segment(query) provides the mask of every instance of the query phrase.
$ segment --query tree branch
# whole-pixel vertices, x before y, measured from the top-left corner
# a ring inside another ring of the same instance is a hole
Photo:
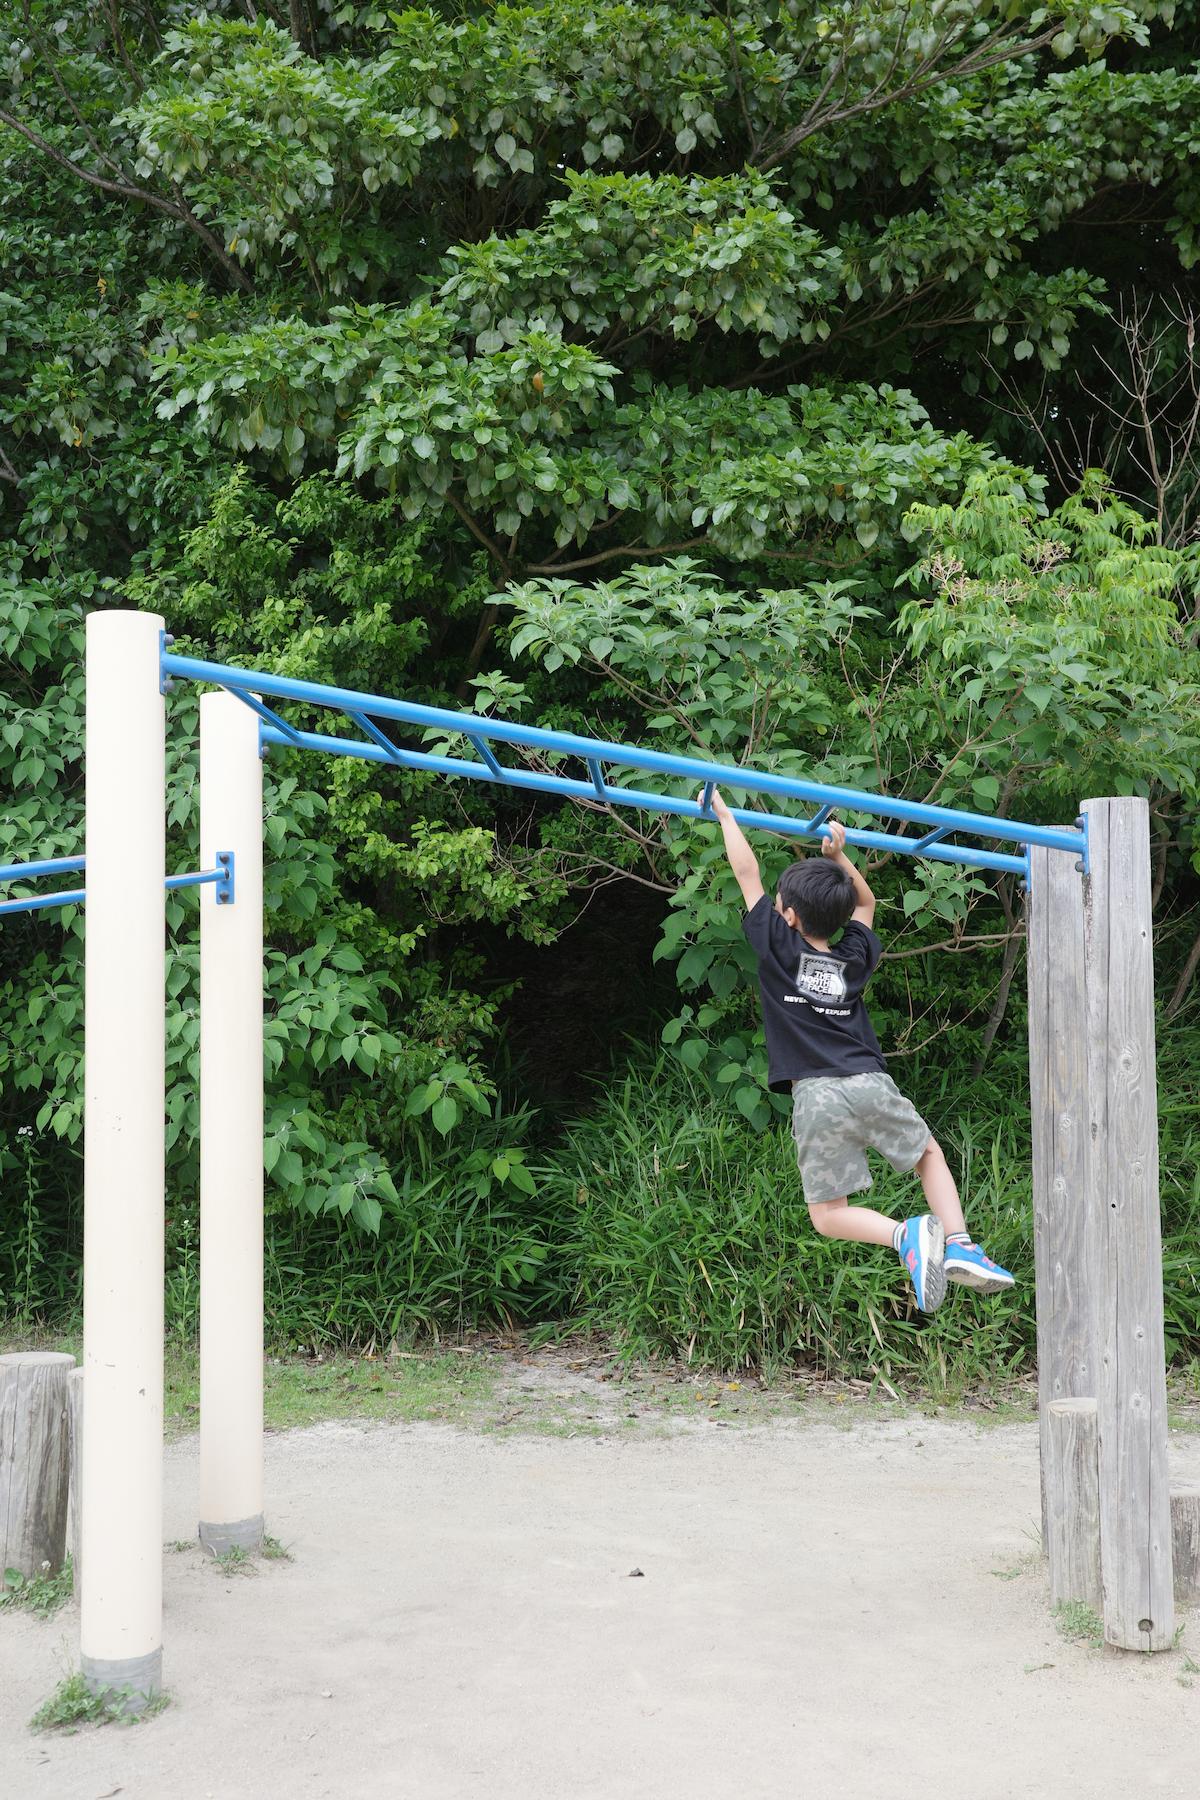
[[[0,122],[13,129],[44,155],[68,172],[91,186],[125,199],[141,201],[156,210],[184,224],[197,235],[224,268],[234,282],[244,291],[251,291],[252,284],[238,265],[228,256],[218,238],[180,201],[170,201],[127,180],[112,180],[78,164],[25,123],[1,107]]]

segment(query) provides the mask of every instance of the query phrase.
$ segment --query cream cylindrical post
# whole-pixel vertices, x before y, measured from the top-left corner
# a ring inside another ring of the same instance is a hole
[[[86,787],[84,1369],[87,1398],[81,1461],[82,1525],[81,1666],[91,1691],[120,1690],[148,1699],[160,1690],[162,1675],[162,1459],[165,1110],[165,707],[160,680],[161,617],[115,611],[92,613],[86,623]]]
[[[233,901],[212,885],[201,889],[200,946],[201,1291],[200,1310],[200,1540],[213,1554],[260,1548],[263,1532],[263,1085],[262,780],[258,717],[227,691],[204,695],[200,700],[201,859],[204,870],[233,853]]]

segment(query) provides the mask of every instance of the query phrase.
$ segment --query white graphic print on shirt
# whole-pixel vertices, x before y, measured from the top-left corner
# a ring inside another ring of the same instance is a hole
[[[841,1000],[846,997],[847,987],[844,975],[845,963],[829,957],[802,954],[796,976],[796,985],[801,991],[818,999]]]

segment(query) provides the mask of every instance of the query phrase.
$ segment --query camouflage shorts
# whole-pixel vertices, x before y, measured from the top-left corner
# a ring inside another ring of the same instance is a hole
[[[865,1154],[867,1147],[879,1151],[897,1172],[912,1171],[932,1137],[928,1126],[887,1073],[872,1071],[848,1077],[820,1077],[793,1082],[793,1130],[805,1201],[810,1205],[854,1194],[873,1185]]]

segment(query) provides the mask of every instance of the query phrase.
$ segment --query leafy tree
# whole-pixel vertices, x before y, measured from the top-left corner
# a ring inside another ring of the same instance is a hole
[[[79,847],[80,613],[129,602],[165,611],[180,642],[240,662],[761,761],[921,797],[1056,818],[1090,787],[1150,795],[1159,890],[1187,932],[1195,847],[1192,290],[1197,256],[1195,6],[855,0],[834,6],[625,4],[388,11],[373,4],[150,0],[62,9],[24,0],[0,24],[0,569],[0,770],[15,794],[0,831],[5,856]],[[270,1168],[276,1203],[388,1231],[402,1164],[524,1201],[525,1165],[497,1095],[514,965],[507,939],[551,940],[594,884],[621,876],[663,895],[663,958],[674,959],[692,1016],[676,1019],[679,1051],[763,1123],[734,916],[704,831],[590,809],[522,809],[511,796],[284,754],[270,766]],[[78,1131],[78,917],[7,926],[0,948],[0,1160],[33,1154],[58,1234],[71,1232]],[[944,1011],[995,1035],[1021,925],[1013,884],[899,862],[876,872],[903,926],[884,994],[902,1048],[930,999],[929,950],[947,944]],[[1133,383],[1133,412],[1098,436],[1095,393],[1110,395],[1132,297],[1166,387]],[[192,698],[172,697],[171,845],[180,867],[193,858]],[[181,1073],[195,1056],[194,966],[184,897],[173,902],[171,1054]],[[194,1187],[190,1086],[178,1083],[171,1177],[185,1204]],[[1179,1006],[1200,959],[1165,938]]]

